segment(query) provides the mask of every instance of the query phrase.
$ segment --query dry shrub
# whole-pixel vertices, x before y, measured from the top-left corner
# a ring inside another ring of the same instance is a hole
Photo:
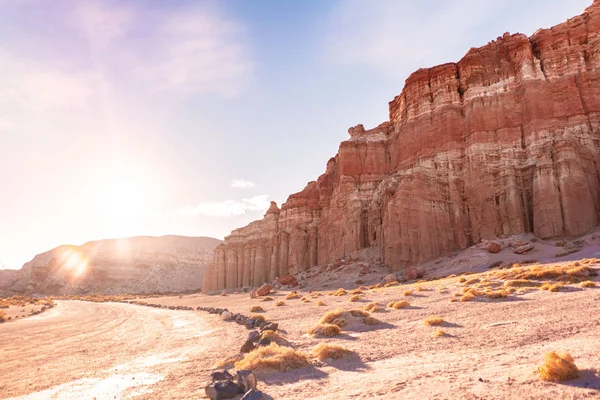
[[[316,302],[317,307],[318,306],[324,306],[326,305],[323,301],[319,300]]]
[[[322,361],[326,359],[335,359],[335,360],[343,358],[345,355],[352,354],[353,352],[341,346],[324,343],[321,343],[313,349],[313,355],[318,359]]]
[[[596,287],[596,283],[592,281],[585,281],[580,284],[580,287],[585,288],[591,288]]]
[[[288,293],[285,298],[286,300],[299,299],[302,297],[296,292],[294,291],[289,293]]]
[[[260,306],[259,306],[255,305],[257,306],[253,306],[250,308],[250,312],[265,312],[265,310]]]
[[[385,286],[380,283],[378,283],[372,288],[379,289],[384,287]]]
[[[452,302],[456,302],[459,300],[456,298],[452,298],[448,301]]]
[[[351,302],[355,302],[361,299],[361,296],[359,295],[354,295],[349,298],[350,303]]]
[[[331,337],[340,335],[342,332],[341,328],[338,325],[325,323],[320,323],[309,329],[308,333],[314,337]]]
[[[410,304],[408,301],[404,300],[403,300],[399,302],[395,302],[392,307],[395,309],[400,309],[405,308],[410,306]]]
[[[7,316],[5,312],[0,310],[0,322],[6,322],[8,320]]]
[[[343,311],[339,309],[335,309],[337,310],[327,312],[319,321],[320,324],[331,324],[336,325],[342,328],[350,324],[353,320],[357,320],[362,322],[366,324],[370,324],[366,321],[369,316],[369,313],[362,310],[356,309],[351,310],[347,311]]]
[[[387,283],[383,286],[385,287],[388,288],[386,287],[391,287],[396,285],[399,284],[397,281],[395,281]]]
[[[286,371],[301,368],[309,364],[307,356],[301,352],[295,350],[291,348],[280,346],[272,342],[269,346],[257,348],[251,352],[246,354],[243,359],[234,364],[237,369],[251,370],[268,369],[273,369],[281,371]]]
[[[276,343],[281,346],[291,347],[291,343],[276,332],[272,330],[265,330],[261,335],[261,339],[268,339],[272,342]]]
[[[242,354],[239,354],[232,356],[222,360],[216,362],[213,368],[218,369],[223,368],[227,369],[231,369],[233,368],[235,363],[243,359],[243,355]]]
[[[369,303],[363,307],[363,310],[369,312],[373,312],[378,311],[379,308],[377,303],[373,302]]]
[[[476,297],[474,293],[472,292],[467,292],[461,297],[460,301],[463,302],[465,302],[473,300]]]
[[[557,284],[545,283],[540,288],[540,290],[544,290],[552,292],[558,292],[562,286],[562,284],[556,283]]]
[[[256,322],[266,322],[266,318],[262,315],[254,314],[256,315],[251,315],[250,318],[254,320]]]
[[[460,277],[458,280],[459,283],[463,283],[467,281],[467,279],[463,277]]]
[[[275,304],[276,307],[284,306],[285,304],[285,302],[283,301],[277,301]]]
[[[375,325],[379,324],[380,321],[377,319],[371,316],[370,316],[363,318],[363,323],[367,325]]]
[[[340,288],[333,292],[331,292],[328,294],[335,296],[343,296],[349,293],[345,290],[346,289]]]
[[[551,352],[546,354],[544,363],[538,370],[541,379],[553,382],[561,382],[567,380],[579,378],[579,371],[577,367],[574,363],[574,360],[569,353],[565,353],[559,354],[555,352]]]
[[[469,279],[464,282],[466,286],[467,285],[470,285],[481,282],[479,278],[472,278],[470,279]]]
[[[309,298],[305,297],[304,296],[301,300],[302,302],[307,303],[311,302],[311,300]]]
[[[361,290],[359,289],[355,289],[350,292],[350,293],[354,295],[362,294],[365,293]]]
[[[404,296],[408,296],[413,294],[413,291],[412,290],[408,290],[404,292],[403,295]]]
[[[265,302],[270,301],[274,301],[274,298],[272,297],[266,296],[268,297],[265,297],[260,301]]]
[[[442,318],[438,316],[433,315],[428,317],[427,317],[423,322],[424,325],[429,326],[435,326],[440,325],[445,322]]]
[[[485,296],[491,299],[494,299],[507,298],[509,293],[508,291],[502,289],[500,290],[485,292],[484,295]]]
[[[447,336],[446,332],[440,329],[438,329],[432,334],[436,337],[440,337]]]
[[[537,287],[541,286],[541,282],[536,282],[524,279],[518,279],[514,280],[509,280],[505,281],[503,285],[506,287]]]

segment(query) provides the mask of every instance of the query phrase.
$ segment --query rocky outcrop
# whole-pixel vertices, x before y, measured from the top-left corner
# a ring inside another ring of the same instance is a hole
[[[0,271],[0,292],[7,294],[50,294],[61,295],[84,294],[137,294],[144,293],[177,292],[200,289],[205,267],[213,259],[213,250],[221,241],[217,239],[200,237],[164,236],[162,237],[138,237],[95,241],[79,246],[61,246],[36,256],[17,271]]]
[[[301,192],[290,196],[280,209],[273,203],[263,219],[235,231],[217,248],[214,260],[207,271],[205,290],[260,284],[279,275],[298,272],[314,265],[330,263],[354,251],[371,246],[380,249],[383,260],[391,270],[400,270],[411,264],[431,259],[488,239],[526,232],[545,238],[580,235],[597,226],[600,213],[600,3],[596,1],[583,14],[553,28],[540,30],[530,37],[520,34],[506,34],[480,48],[470,50],[461,61],[417,71],[408,78],[402,93],[389,104],[389,121],[367,131],[360,125],[349,130],[350,139],[341,144],[337,155],[328,161],[326,172]]]

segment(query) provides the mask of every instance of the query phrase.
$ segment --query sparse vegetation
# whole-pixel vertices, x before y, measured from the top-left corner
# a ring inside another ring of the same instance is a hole
[[[324,301],[318,300],[316,303],[317,306],[324,306],[327,304],[323,302]]]
[[[255,305],[257,306],[253,306],[250,308],[250,312],[265,312],[265,311],[261,306]]]
[[[340,359],[349,354],[352,354],[353,352],[341,346],[325,343],[321,343],[313,349],[313,355],[318,359],[322,361],[326,359]]]
[[[447,336],[446,332],[440,329],[438,329],[432,334],[436,337],[440,337]]]
[[[265,302],[270,301],[274,301],[274,298],[272,297],[266,296],[268,297],[265,297],[260,301]]]
[[[361,296],[357,294],[352,296],[349,299],[350,302],[355,302],[361,299]]]
[[[364,310],[370,312],[375,312],[379,310],[379,306],[377,303],[373,302],[369,303],[363,307]]]
[[[288,293],[285,298],[286,300],[299,299],[302,297],[295,291]]]
[[[280,307],[285,305],[285,302],[283,301],[277,301],[275,304],[276,307]]]
[[[592,288],[596,287],[596,283],[592,281],[585,281],[581,283],[580,282],[580,287],[585,288]]]
[[[0,310],[0,322],[4,322],[8,321],[8,320],[7,316],[5,312]]]
[[[340,326],[334,324],[324,323],[319,323],[312,328],[307,332],[314,337],[331,337],[340,335],[342,332]]]
[[[445,322],[442,318],[438,316],[433,315],[428,317],[427,317],[423,322],[424,325],[429,326],[435,326],[440,325]]]
[[[559,354],[555,352],[550,352],[545,357],[545,362],[538,370],[541,379],[553,382],[561,382],[567,380],[579,378],[579,371],[577,367],[574,363],[574,360],[569,353],[565,353]]]
[[[409,296],[413,294],[413,291],[412,290],[408,290],[404,292],[403,295],[404,296]]]
[[[401,301],[393,303],[392,307],[395,309],[400,309],[405,308],[410,306],[410,304],[408,301],[404,300]]]
[[[263,323],[266,322],[266,318],[262,315],[256,314],[255,315],[251,315],[250,318],[254,320],[257,324],[259,322]]]
[[[251,370],[268,369],[273,369],[281,371],[286,371],[301,368],[309,364],[307,356],[303,353],[288,347],[283,347],[272,342],[269,346],[257,348],[251,352],[246,354],[243,359],[234,364],[237,369]]]

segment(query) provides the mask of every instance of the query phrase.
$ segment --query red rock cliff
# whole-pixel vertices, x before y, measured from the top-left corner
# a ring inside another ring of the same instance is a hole
[[[471,49],[461,61],[415,72],[407,79],[403,92],[389,104],[390,119],[371,131],[359,126],[349,129],[350,139],[341,144],[337,155],[328,161],[326,172],[301,192],[290,196],[280,209],[273,203],[264,218],[234,232],[216,249],[214,261],[207,270],[203,287],[205,291],[249,285],[257,286],[280,275],[299,272],[314,265],[329,263],[361,248],[375,246],[381,250],[382,258],[391,270],[399,270],[411,263],[428,260],[487,239],[526,232],[545,238],[580,235],[597,226],[600,212],[600,1],[596,0],[583,14],[553,28],[538,31],[531,37],[506,34],[478,49]]]

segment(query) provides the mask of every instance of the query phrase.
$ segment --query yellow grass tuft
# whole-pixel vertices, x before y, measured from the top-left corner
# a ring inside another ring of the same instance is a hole
[[[358,295],[354,295],[349,298],[350,303],[351,302],[355,302],[361,299],[361,296],[357,294]]]
[[[473,300],[476,297],[474,293],[473,295],[473,292],[467,292],[461,297],[460,301],[463,302],[465,302]]]
[[[313,349],[313,355],[318,359],[322,361],[326,359],[335,359],[335,360],[343,358],[346,355],[353,353],[353,352],[341,346],[325,343],[321,343]]]
[[[250,312],[265,312],[265,310],[260,306],[253,306],[250,308]]]
[[[291,347],[291,343],[276,332],[272,330],[265,330],[261,335],[260,339],[268,339],[272,342],[276,343],[281,346]]]
[[[445,322],[442,318],[438,316],[433,315],[428,317],[427,317],[423,322],[424,325],[429,326],[435,326],[440,325]]]
[[[285,302],[283,301],[277,301],[275,304],[276,307],[280,307],[285,305]]]
[[[323,302],[324,301],[318,300],[316,303],[317,306],[324,306],[327,304]]]
[[[403,293],[404,296],[408,296],[413,294],[413,291],[412,290],[408,290]]]
[[[384,287],[385,286],[380,283],[378,283],[375,285],[374,286],[375,289],[379,289]]]
[[[481,282],[479,278],[472,278],[467,280],[464,282],[466,285],[470,285]]]
[[[367,325],[375,325],[379,324],[380,321],[377,319],[371,316],[370,316],[363,318],[363,323]]]
[[[251,370],[268,369],[273,369],[281,371],[286,371],[301,368],[309,364],[307,356],[301,352],[288,347],[283,347],[272,342],[269,346],[259,348],[245,355],[243,359],[234,364],[237,369]]]
[[[251,317],[250,318],[254,320],[256,323],[261,322],[265,322],[266,320],[266,318],[262,315],[254,314],[256,315],[251,315]]]
[[[446,332],[440,329],[437,329],[433,334],[433,336],[438,337],[440,337],[447,336]]]
[[[592,288],[596,287],[596,283],[592,281],[585,281],[581,283],[580,282],[580,287],[585,288]]]
[[[294,291],[289,293],[288,293],[285,298],[286,300],[299,299],[302,297],[296,292]]]
[[[266,296],[268,297],[265,297],[260,301],[265,302],[270,301],[274,301],[274,298],[272,297]]]
[[[564,353],[560,354],[555,352],[551,352],[546,354],[544,363],[538,370],[541,379],[553,382],[561,382],[567,380],[579,378],[579,371],[577,367],[574,363],[574,360],[569,353]]]
[[[309,329],[308,333],[314,337],[328,337],[337,336],[342,333],[340,326],[333,324],[324,323],[320,323]]]
[[[378,311],[379,308],[377,303],[373,302],[371,302],[364,306],[363,309],[364,311],[373,312]]]
[[[544,290],[552,292],[558,292],[562,286],[562,284],[556,283],[557,284],[545,283],[540,288],[540,290]]]
[[[459,283],[462,283],[466,282],[467,279],[463,277],[460,277],[458,280]]]
[[[410,304],[408,301],[404,300],[400,301],[393,304],[393,308],[396,309],[400,309],[405,308],[410,306]]]
[[[513,280],[508,280],[504,282],[504,286],[507,287],[537,287],[541,286],[541,283],[528,280],[529,279],[517,279]]]
[[[361,290],[359,289],[355,289],[350,292],[350,293],[354,295],[357,295],[365,293]]]
[[[9,319],[8,318],[5,312],[1,310],[0,311],[0,322],[5,322]]]
[[[227,358],[223,360],[217,361],[214,366],[215,369],[226,368],[224,369],[229,369],[233,368],[235,363],[242,360],[243,356],[242,354],[238,354]]]

